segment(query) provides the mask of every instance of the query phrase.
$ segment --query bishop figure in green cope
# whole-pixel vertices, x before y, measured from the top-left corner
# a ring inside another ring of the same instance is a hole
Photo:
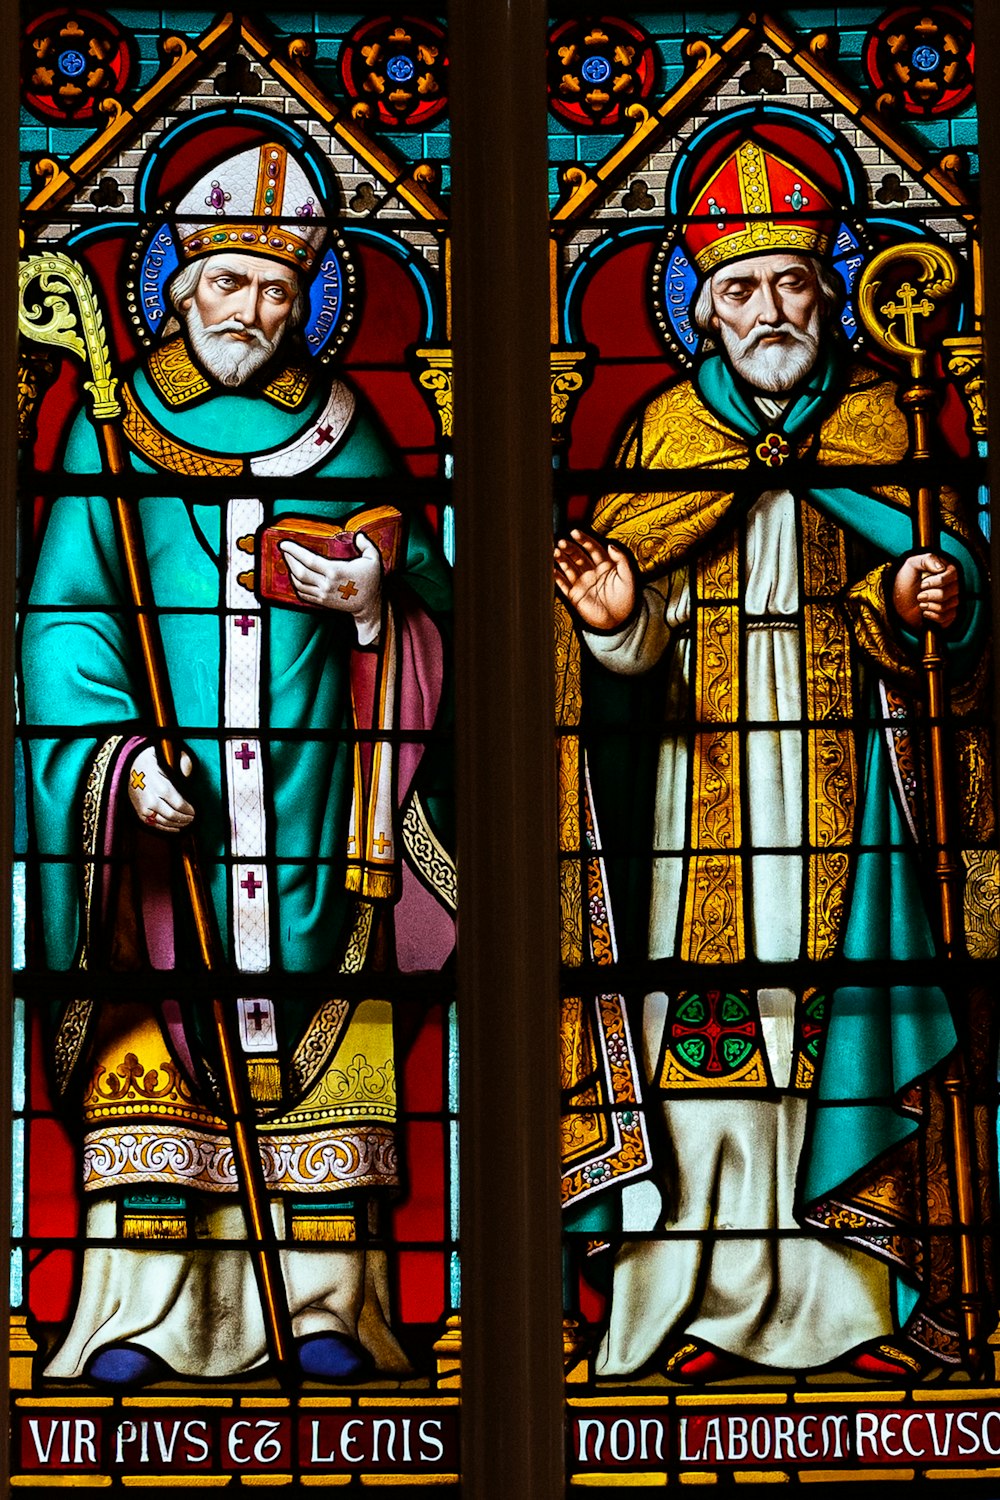
[[[185,196],[176,213],[181,265],[167,288],[174,314],[161,341],[124,381],[124,429],[133,473],[143,479],[137,510],[183,751],[177,775],[160,763],[97,434],[83,409],[69,431],[64,468],[78,480],[48,514],[24,629],[23,666],[47,965],[84,968],[79,995],[58,1017],[54,1042],[56,1084],[81,1132],[88,1246],[74,1319],[48,1363],[47,1374],[128,1387],[164,1374],[235,1378],[266,1365],[266,1340],[224,1116],[218,1066],[176,861],[178,834],[192,828],[208,880],[253,1100],[300,1364],[307,1376],[342,1381],[409,1367],[391,1326],[386,1256],[362,1246],[380,1202],[399,1186],[394,1016],[383,973],[441,968],[453,944],[454,870],[445,846],[449,787],[420,737],[439,717],[449,580],[442,556],[417,517],[371,506],[327,556],[307,545],[311,533],[339,534],[364,503],[342,480],[391,477],[396,465],[378,426],[347,383],[315,368],[296,338],[307,304],[308,272],[320,262],[326,228],[311,212],[322,196],[306,160],[272,142],[217,163]],[[273,527],[288,579],[280,602],[262,584],[264,533]],[[286,215],[279,234],[257,232],[267,192]],[[141,974],[155,970],[178,983],[145,987]],[[100,980],[115,970],[114,1000]]]

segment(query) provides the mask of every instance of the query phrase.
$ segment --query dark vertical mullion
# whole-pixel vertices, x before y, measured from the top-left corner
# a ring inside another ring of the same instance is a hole
[[[450,25],[453,144],[455,416],[457,777],[460,926],[458,969],[461,1052],[463,1407],[464,1491],[473,1500],[556,1500],[562,1493],[561,1301],[558,1196],[558,969],[548,288],[546,167],[545,10],[542,0],[452,0]]]
[[[0,1278],[10,1276],[11,1180],[11,1061],[13,1044],[11,918],[13,864],[14,740],[14,710],[13,683],[17,491],[16,476],[17,302],[19,182],[18,123],[19,80],[16,50],[10,43],[0,51],[0,139],[8,144],[0,154],[0,283],[6,289],[0,303],[0,382],[4,395],[0,411]],[[10,1469],[8,1425],[10,1412],[9,1361],[6,1351],[0,1361],[0,1397],[4,1418],[0,1425],[0,1484],[5,1488]],[[2,1297],[2,1349],[9,1350],[10,1319],[9,1296]],[[16,4],[7,24],[11,29],[18,19]]]

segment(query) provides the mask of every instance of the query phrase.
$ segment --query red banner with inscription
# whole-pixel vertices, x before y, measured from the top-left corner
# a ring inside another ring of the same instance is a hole
[[[973,1467],[995,1465],[1000,1457],[1000,1404],[950,1400],[901,1404],[842,1405],[835,1397],[828,1404],[811,1397],[806,1405],[792,1399],[787,1406],[675,1406],[646,1399],[640,1404],[573,1404],[570,1409],[568,1466],[571,1475],[632,1474],[723,1468],[738,1470],[821,1467],[825,1469],[903,1465],[908,1471],[938,1465]]]
[[[110,1407],[22,1410],[17,1428],[19,1471],[30,1476],[74,1474],[122,1476],[199,1473],[312,1474],[378,1474],[439,1482],[459,1473],[458,1402],[414,1399],[402,1405],[353,1406],[349,1401],[327,1408],[218,1410],[208,1408],[146,1409]]]

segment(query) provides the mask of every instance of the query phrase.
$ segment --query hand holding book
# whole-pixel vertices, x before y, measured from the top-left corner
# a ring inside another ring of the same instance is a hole
[[[253,588],[260,599],[288,607],[331,609],[354,616],[360,644],[370,644],[378,637],[381,611],[381,580],[396,564],[401,544],[402,516],[393,506],[383,506],[361,511],[340,524],[302,517],[284,517],[251,537],[240,538],[239,547],[255,553],[255,570],[240,575],[240,581]]]
[[[356,556],[347,558],[332,558],[289,540],[282,541],[279,546],[298,600],[305,606],[351,614],[355,621],[360,645],[370,645],[378,638],[381,618],[382,564],[378,549],[361,531],[356,536]]]

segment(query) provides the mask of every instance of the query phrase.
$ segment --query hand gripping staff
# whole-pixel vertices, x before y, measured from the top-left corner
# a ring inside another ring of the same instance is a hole
[[[909,420],[912,462],[925,465],[931,460],[930,416],[936,395],[925,379],[928,351],[918,343],[917,322],[933,314],[937,303],[955,292],[959,272],[952,254],[932,242],[909,242],[880,251],[866,266],[859,281],[858,304],[864,327],[889,354],[908,361],[911,379],[898,398]],[[946,724],[947,694],[939,628],[929,624],[923,631],[922,646],[934,828],[934,861],[945,957],[954,959],[964,948],[962,906],[958,867],[951,841],[948,810]],[[981,1360],[982,1301],[976,1221],[976,1191],[965,1072],[961,1049],[957,1049],[943,1083],[949,1098],[959,1224],[960,1301],[967,1358],[973,1370]],[[940,543],[940,519],[935,486],[919,482],[913,510],[913,540],[918,551],[937,551]],[[918,286],[907,279],[887,301],[881,283],[887,269],[914,264]],[[896,331],[901,322],[903,337]]]
[[[92,377],[84,383],[109,471],[117,477],[128,471],[126,450],[119,424],[118,378],[112,375],[103,317],[88,275],[76,261],[61,252],[42,252],[22,259],[19,274],[19,327],[22,337],[68,350],[83,362]],[[250,1246],[262,1304],[270,1353],[278,1372],[288,1379],[293,1373],[291,1322],[246,1082],[223,1001],[218,995],[212,1002],[212,1018],[221,1058],[226,1110],[239,1181],[247,1207]],[[178,763],[177,729],[141,530],[132,503],[119,495],[112,506],[118,543],[134,611],[152,711],[159,737],[158,750],[165,766],[174,771]],[[219,973],[225,963],[192,833],[180,833],[184,880],[196,932],[200,961],[207,973]]]

